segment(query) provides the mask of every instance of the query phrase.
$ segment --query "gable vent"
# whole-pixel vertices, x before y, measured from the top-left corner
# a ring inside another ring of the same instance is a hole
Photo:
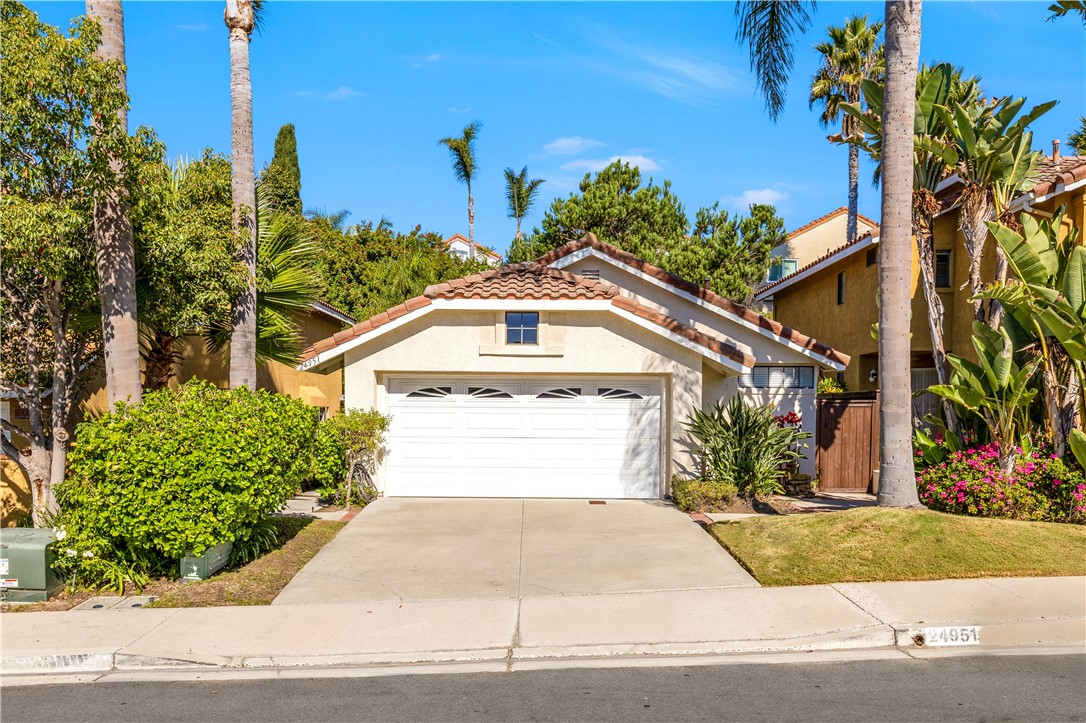
[[[579,275],[585,278],[595,280],[600,280],[600,269],[585,269],[580,271]]]

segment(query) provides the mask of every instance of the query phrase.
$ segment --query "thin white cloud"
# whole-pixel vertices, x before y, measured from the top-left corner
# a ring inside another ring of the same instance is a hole
[[[765,188],[761,189],[747,189],[737,196],[728,196],[723,199],[725,204],[737,210],[747,211],[751,205],[756,204],[772,205],[776,206],[788,199],[788,193],[777,189]]]
[[[468,113],[472,110],[471,106],[460,107],[456,106],[450,106],[446,109],[451,113],[455,113],[459,114]]]
[[[543,146],[543,151],[549,155],[578,155],[592,148],[603,146],[602,142],[592,139],[586,138],[579,136],[561,137]]]
[[[724,98],[745,90],[748,84],[745,71],[734,70],[711,60],[686,53],[660,50],[624,40],[609,29],[593,26],[586,31],[589,41],[614,56],[618,63],[603,61],[589,61],[586,66],[596,71],[618,77],[678,102],[696,107],[718,106]]]
[[[180,30],[194,32],[200,32],[210,30],[210,25],[203,23],[198,24],[180,24],[175,27]]]
[[[322,96],[326,100],[342,100],[357,96],[361,94],[361,92],[347,86],[340,86],[335,90]]]
[[[433,52],[423,57],[416,59],[408,63],[410,68],[420,68],[427,64],[437,63],[445,58],[444,54]]]
[[[653,172],[661,170],[661,166],[656,161],[643,155],[633,154],[629,155],[616,155],[606,159],[581,159],[565,163],[560,168],[567,171],[578,170],[589,172],[599,172],[616,161],[620,160],[643,171]]]

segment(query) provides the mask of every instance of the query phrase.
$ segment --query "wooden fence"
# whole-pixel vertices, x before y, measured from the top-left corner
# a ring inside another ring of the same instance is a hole
[[[817,412],[816,462],[820,475],[819,489],[823,491],[851,491],[876,492],[879,463],[879,404],[877,392],[856,392],[841,394],[821,394],[817,396],[816,406]]]

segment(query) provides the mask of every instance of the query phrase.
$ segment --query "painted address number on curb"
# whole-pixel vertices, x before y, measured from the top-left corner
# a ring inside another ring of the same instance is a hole
[[[947,646],[980,645],[980,626],[957,626],[955,627],[926,627],[921,629],[925,646]]]

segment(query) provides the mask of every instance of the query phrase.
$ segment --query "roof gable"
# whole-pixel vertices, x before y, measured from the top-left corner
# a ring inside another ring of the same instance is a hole
[[[443,244],[447,247],[459,242],[468,247],[474,245],[476,253],[480,253],[493,259],[499,260],[503,257],[495,251],[479,243],[472,243],[469,239],[458,233],[457,233],[443,240]]]
[[[849,363],[850,357],[796,331],[698,285],[674,275],[615,246],[600,241],[590,232],[582,239],[565,244],[538,258],[535,263],[561,266],[587,253],[619,263],[658,286],[711,310],[733,322],[741,324],[765,337],[787,345],[806,355],[842,368]]]
[[[534,262],[505,266],[430,286],[422,294],[312,345],[302,353],[299,369],[311,369],[324,366],[348,350],[375,338],[380,334],[440,308],[465,308],[464,304],[474,302],[498,308],[501,302],[529,300],[552,305],[575,304],[576,308],[609,311],[695,351],[735,371],[743,371],[752,367],[756,359],[731,344],[708,335],[680,321],[620,295],[613,284],[583,277]]]
[[[758,290],[754,297],[757,301],[767,299],[775,293],[792,285],[831,265],[835,264],[870,246],[879,244],[879,229],[875,228],[852,241],[830,251],[812,262],[783,278]]]
[[[785,241],[790,241],[842,215],[847,214],[849,208],[842,206],[826,214],[803,225],[787,234]],[[877,223],[862,214],[857,213],[858,222],[871,228],[877,227]]]

